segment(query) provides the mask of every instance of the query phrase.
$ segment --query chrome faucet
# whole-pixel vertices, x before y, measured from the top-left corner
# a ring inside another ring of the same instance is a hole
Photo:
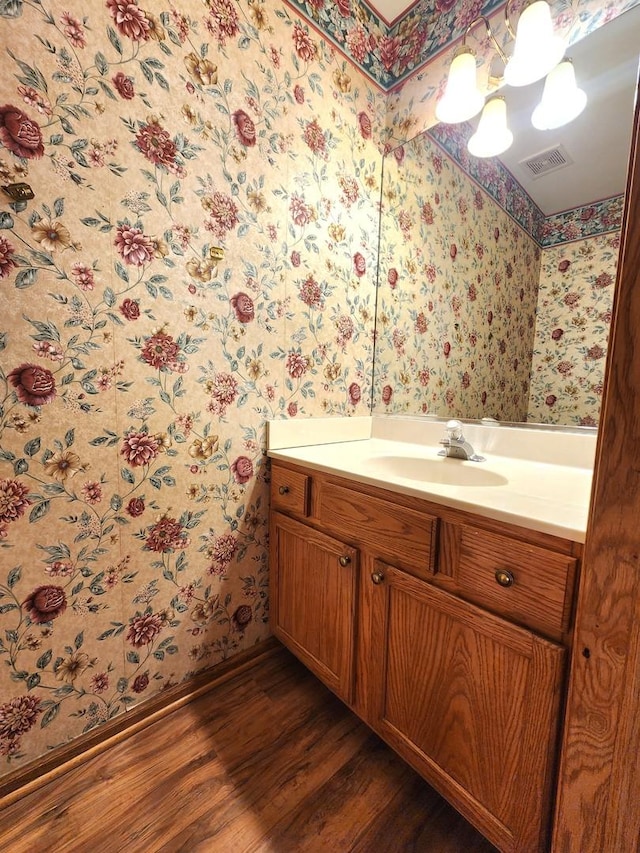
[[[437,455],[472,461],[485,461],[485,457],[476,454],[473,448],[469,442],[465,440],[462,430],[462,425],[460,421],[456,420],[449,420],[446,425],[447,436],[439,441],[444,448]]]

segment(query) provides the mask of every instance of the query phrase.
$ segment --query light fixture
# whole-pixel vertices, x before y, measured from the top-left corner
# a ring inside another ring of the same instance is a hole
[[[454,56],[450,68],[444,95],[437,103],[435,112],[437,119],[445,123],[456,123],[466,121],[479,113],[483,106],[485,99],[477,86],[477,80],[475,54],[464,42]]]
[[[564,40],[554,33],[549,3],[545,0],[531,0],[521,12],[515,33],[509,18],[509,10],[512,0],[507,0],[505,8],[505,25],[514,42],[512,55],[508,57],[493,34],[488,19],[483,15],[478,16],[467,27],[452,60],[444,92],[435,109],[436,118],[445,123],[459,123],[473,118],[483,108],[484,96],[478,87],[475,54],[465,41],[470,32],[480,21],[484,24],[487,36],[504,68],[503,76],[495,76],[490,66],[487,88],[489,92],[497,90],[504,83],[515,87],[526,86],[547,76],[542,102],[532,116],[533,125],[540,129],[551,129],[567,123],[577,116],[584,108],[586,96],[576,85],[571,61],[562,62],[565,48]],[[477,157],[491,157],[506,150],[514,138],[507,126],[505,100],[493,98],[486,103],[476,132],[469,141],[469,151]],[[494,141],[490,140],[489,133],[497,135]]]
[[[518,21],[513,54],[505,66],[504,79],[507,84],[518,87],[528,85],[541,79],[559,63],[563,56],[565,47],[563,39],[554,34],[550,8],[546,0],[535,0],[523,10]]]
[[[497,156],[509,148],[513,141],[513,135],[507,126],[506,103],[504,97],[493,97],[487,101],[481,115],[477,130],[470,138],[468,142],[468,150],[474,156],[483,158]]]
[[[540,130],[548,130],[557,128],[566,124],[575,119],[585,108],[587,101],[587,94],[577,86],[573,64],[570,59],[565,59],[552,70],[546,78],[541,102],[533,112],[531,121],[534,127]]]

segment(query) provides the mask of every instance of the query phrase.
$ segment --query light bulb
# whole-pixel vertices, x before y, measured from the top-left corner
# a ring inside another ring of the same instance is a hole
[[[518,21],[516,37],[513,54],[505,66],[504,78],[506,83],[512,86],[525,86],[542,78],[559,63],[564,54],[564,40],[554,34],[550,8],[546,0],[536,0],[523,10]]]
[[[532,113],[532,125],[539,130],[547,130],[554,129],[569,123],[577,117],[585,108],[587,101],[587,96],[585,92],[577,87],[574,66],[568,58],[555,67],[547,76],[541,101]]]
[[[507,126],[506,103],[504,97],[496,97],[487,101],[479,121],[477,130],[470,138],[468,142],[468,149],[471,154],[477,157],[484,158],[495,156],[502,153],[509,148],[513,141],[513,135]]]
[[[465,44],[452,61],[443,97],[438,101],[435,111],[436,118],[445,123],[458,123],[468,120],[479,113],[484,103],[484,97],[477,88],[476,64],[474,53]]]

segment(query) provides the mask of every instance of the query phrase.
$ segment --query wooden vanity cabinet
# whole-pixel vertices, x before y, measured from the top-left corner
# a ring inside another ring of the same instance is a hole
[[[271,616],[273,633],[311,669],[500,850],[521,853],[546,850],[552,810],[569,632],[580,545],[442,507],[436,504],[273,461],[272,469],[271,564]]]

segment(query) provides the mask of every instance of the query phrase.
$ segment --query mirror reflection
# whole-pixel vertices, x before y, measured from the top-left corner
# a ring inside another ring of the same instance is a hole
[[[637,6],[595,31],[567,51],[588,101],[586,109],[570,124],[556,130],[538,131],[531,126],[531,113],[540,100],[544,83],[502,90],[515,143],[499,158],[480,159],[470,155],[466,145],[475,123],[437,125],[386,155],[383,170],[374,382],[374,414],[427,414],[441,417],[492,418],[503,421],[592,426],[598,423],[617,263],[638,68],[640,10]]]

